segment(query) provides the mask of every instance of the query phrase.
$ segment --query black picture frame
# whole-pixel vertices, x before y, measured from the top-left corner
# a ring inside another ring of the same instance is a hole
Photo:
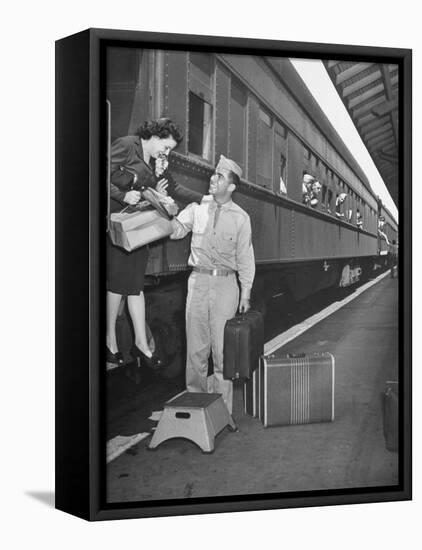
[[[177,515],[405,500],[412,499],[411,386],[411,236],[412,50],[374,47],[308,43],[99,29],[89,29],[56,42],[56,508],[88,520],[100,520]],[[400,324],[399,335],[400,357],[400,439],[399,484],[395,486],[278,494],[248,495],[240,497],[209,498],[110,505],[105,502],[104,493],[105,467],[104,455],[105,433],[101,420],[105,383],[102,366],[104,362],[103,339],[105,322],[104,275],[105,188],[103,156],[105,125],[101,112],[102,88],[101,84],[102,50],[109,44],[135,44],[146,48],[191,50],[196,49],[215,52],[226,51],[251,55],[274,55],[315,59],[370,60],[382,63],[394,63],[399,66],[401,89],[399,105],[400,111],[400,180],[402,187],[399,203],[401,230],[400,266]]]

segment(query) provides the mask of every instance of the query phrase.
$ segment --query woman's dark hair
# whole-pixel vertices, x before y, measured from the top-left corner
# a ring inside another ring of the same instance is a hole
[[[171,119],[167,118],[161,118],[154,121],[146,121],[137,129],[136,134],[142,139],[149,140],[152,136],[156,136],[161,139],[165,139],[171,137],[179,144],[182,140],[183,136],[178,127]]]

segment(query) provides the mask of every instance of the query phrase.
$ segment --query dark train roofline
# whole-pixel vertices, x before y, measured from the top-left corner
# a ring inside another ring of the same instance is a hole
[[[304,109],[310,118],[335,149],[345,161],[371,194],[376,197],[367,177],[354,157],[319,105],[294,67],[290,59],[280,59],[278,61],[281,66],[279,71],[272,61],[266,60],[267,64],[293,96]]]

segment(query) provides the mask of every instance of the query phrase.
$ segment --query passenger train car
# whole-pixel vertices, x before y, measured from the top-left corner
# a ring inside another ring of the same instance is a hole
[[[287,58],[277,58],[195,52],[144,50],[120,47],[108,49],[107,72],[107,97],[111,103],[111,139],[130,134],[146,119],[169,116],[181,127],[185,139],[170,157],[170,168],[174,177],[185,186],[206,192],[215,164],[221,153],[236,161],[243,168],[243,180],[232,198],[250,214],[257,271],[252,296],[253,306],[265,312],[266,304],[275,296],[284,296],[291,301],[301,300],[322,289],[334,286],[348,286],[386,266],[387,243],[380,233],[386,233],[389,240],[397,239],[397,223],[372,190],[369,181]],[[182,340],[186,278],[190,271],[187,265],[190,237],[180,241],[163,240],[150,246],[150,257],[147,270],[150,286],[146,293],[149,324],[170,365],[179,352]],[[302,180],[304,172],[314,176],[322,185],[319,203],[316,209],[302,204]],[[340,193],[347,193],[344,218],[338,219],[335,210],[336,199]],[[379,232],[380,216],[385,218],[384,230]],[[174,366],[169,375],[180,370],[181,366]],[[358,227],[358,212],[363,223]]]

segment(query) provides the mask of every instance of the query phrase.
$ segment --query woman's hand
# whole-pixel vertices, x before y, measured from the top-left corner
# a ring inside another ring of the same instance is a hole
[[[124,202],[130,205],[135,205],[139,202],[141,198],[141,194],[139,191],[133,190],[128,192],[127,192],[124,198]]]
[[[166,156],[167,155],[161,155],[159,156],[158,156],[155,162],[155,173],[156,177],[159,177],[167,170],[168,166],[168,160]]]
[[[158,181],[155,188],[157,192],[163,195],[168,195],[167,190],[168,184],[168,180],[166,179],[162,179]]]

